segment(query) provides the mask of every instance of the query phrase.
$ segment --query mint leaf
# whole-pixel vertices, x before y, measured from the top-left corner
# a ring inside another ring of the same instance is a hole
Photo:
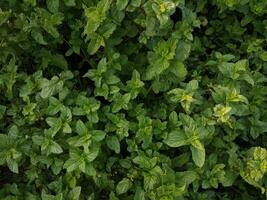
[[[116,188],[116,193],[120,195],[121,194],[125,193],[131,188],[132,184],[132,182],[127,178],[122,179],[117,185]]]
[[[118,153],[116,154],[120,153],[120,143],[117,137],[118,136],[110,136],[106,138],[107,146],[112,150],[116,152],[114,153]]]
[[[190,144],[189,143],[188,140],[186,136],[183,132],[184,131],[174,131],[170,133],[169,133],[167,137],[164,141],[164,143],[171,147],[180,147],[186,145]]]
[[[46,0],[47,6],[50,12],[54,13],[58,12],[59,6],[59,0]]]
[[[192,153],[192,157],[194,162],[198,167],[202,167],[204,165],[205,159],[205,151],[204,146],[198,141],[194,141],[196,142],[193,142],[191,147],[190,148]]]

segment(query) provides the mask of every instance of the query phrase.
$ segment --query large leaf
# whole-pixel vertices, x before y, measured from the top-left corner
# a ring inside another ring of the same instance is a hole
[[[192,157],[194,162],[198,167],[202,167],[204,165],[205,159],[205,149],[203,145],[200,141],[195,141],[191,144],[193,145],[190,147],[192,153]]]
[[[184,132],[180,130],[181,131],[178,130],[174,131],[173,131],[169,133],[167,137],[164,141],[164,143],[171,147],[178,147],[182,146],[187,145],[189,144],[188,140]]]

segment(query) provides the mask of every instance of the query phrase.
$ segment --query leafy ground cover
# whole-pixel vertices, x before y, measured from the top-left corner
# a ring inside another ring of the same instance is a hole
[[[266,200],[267,178],[267,84],[267,1],[263,0],[0,0],[0,199],[9,200],[175,200]]]

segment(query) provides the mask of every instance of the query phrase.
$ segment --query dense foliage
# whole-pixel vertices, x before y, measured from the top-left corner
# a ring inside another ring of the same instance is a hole
[[[0,200],[11,200],[178,200],[266,200],[267,180],[267,39],[267,0],[0,0],[0,176]]]

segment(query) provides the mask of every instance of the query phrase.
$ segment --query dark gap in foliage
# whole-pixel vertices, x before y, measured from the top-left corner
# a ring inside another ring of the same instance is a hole
[[[267,139],[266,141],[267,137],[266,134],[267,132],[264,132],[260,134],[258,138],[253,140],[253,139],[252,137],[253,142],[253,146],[259,146],[263,148],[265,148],[267,143]]]
[[[213,15],[217,15],[218,11],[218,8],[214,5],[210,4],[206,4],[206,5],[203,10],[203,12],[197,14],[200,15],[206,14],[205,15],[206,18],[207,16],[207,19],[215,19],[215,16]]]
[[[99,194],[100,199],[107,200],[109,200],[109,197],[110,191],[102,189],[100,193]]]
[[[73,54],[67,57],[65,57],[68,63],[69,69],[69,70],[78,72],[77,73],[77,77],[76,80],[77,80],[75,84],[75,88],[88,89],[90,86],[90,89],[92,89],[96,86],[94,86],[94,82],[88,78],[83,77],[84,74],[88,72],[89,68],[90,70],[91,68],[88,62],[86,62],[84,58],[80,55],[73,53]]]
[[[206,53],[202,54],[198,56],[199,61],[207,61],[208,57]]]
[[[241,186],[237,183],[231,187],[225,187],[220,183],[218,184],[218,188],[211,188],[207,189],[199,188],[199,191],[197,192],[205,192],[210,191],[215,194],[220,199],[224,197],[225,197],[226,194],[228,198],[232,199],[236,199],[236,198],[240,199],[241,198],[246,199],[249,197],[254,200],[259,200],[264,199],[264,194],[263,196],[260,192],[260,190],[256,190],[250,185],[245,182],[242,181],[242,186],[240,187]],[[239,189],[242,188],[241,190]],[[237,180],[236,182],[238,182]]]
[[[193,37],[198,36],[204,36],[205,34],[205,32],[207,28],[206,26],[201,26],[199,27],[194,27],[192,34],[193,34]]]
[[[267,44],[265,42],[263,45],[263,50],[267,51]]]
[[[101,106],[110,105],[110,102],[107,100],[102,96],[95,96],[95,99],[101,102]]]
[[[232,16],[236,17],[236,18],[240,23],[244,17],[244,13],[238,12],[239,11],[231,12],[233,11],[229,12],[228,16]]]
[[[109,172],[109,177],[116,182],[119,182],[122,178],[120,177],[124,177],[126,175],[124,171],[123,170],[123,169],[119,163],[118,163],[114,164],[114,165],[111,170],[111,172]]]
[[[213,50],[212,48],[206,48],[206,52],[207,54],[211,54]]]
[[[22,65],[24,66],[28,66],[24,68],[23,71],[27,73],[28,74],[33,74],[36,70],[36,65],[37,63],[35,62],[33,57],[27,56],[22,56],[26,59],[22,59]]]
[[[250,142],[243,139],[239,137],[237,137],[234,141],[234,143],[238,145],[239,147],[244,148],[248,148],[253,147],[253,143],[252,145]]]
[[[42,6],[46,7],[46,1],[44,0],[38,0],[38,6]]]
[[[181,151],[176,148],[171,148],[173,149],[161,149],[158,151],[159,153],[169,157],[171,159],[175,158],[177,155],[181,154]]]
[[[210,91],[208,90],[207,90],[203,92],[202,91],[201,95],[204,99],[209,100],[210,100],[210,99],[212,96]],[[199,108],[198,106],[197,108],[201,110],[200,106]]]
[[[126,141],[127,140],[121,140],[120,143],[120,155],[123,157],[121,158],[126,158],[131,155],[130,154],[130,153],[127,149],[128,145]]]
[[[249,197],[254,200],[259,200],[266,199],[263,194],[262,195],[260,189],[256,189],[255,191],[255,187],[254,187],[246,182],[245,182],[239,177],[235,182],[235,184],[231,187],[222,189],[223,191],[228,192],[229,192],[228,194],[232,194],[235,198],[239,197],[237,198],[243,197],[243,199],[247,199]],[[241,183],[243,185],[240,187]],[[233,192],[230,193],[230,190],[231,191]]]
[[[175,12],[170,16],[171,20],[175,23],[182,20],[183,15],[182,14],[182,10],[178,7],[176,7]]]
[[[95,192],[96,186],[95,181],[90,177],[86,175],[81,175],[81,181],[79,183],[81,187],[81,193],[84,194],[88,194],[88,195],[94,192]]]
[[[82,56],[74,53],[69,56],[65,56],[65,58],[68,63],[69,69],[72,70],[76,70],[78,69],[79,71],[79,66],[80,66],[83,60],[83,58],[81,57]]]
[[[105,47],[101,46],[100,46],[97,53],[99,58],[100,58],[103,56],[105,49]],[[99,60],[100,60],[101,59],[99,59]],[[93,67],[93,66],[92,65],[92,67]]]
[[[254,32],[254,27],[253,23],[249,23],[245,26],[247,30],[247,34],[252,35]]]
[[[11,172],[9,168],[4,166],[0,166],[0,175],[1,173],[0,180],[0,187],[4,186],[6,184],[10,183],[10,180],[13,180],[14,175],[15,174]]]
[[[151,88],[151,91],[149,93],[149,98],[148,96],[141,102],[139,102],[144,104],[144,106],[142,107],[149,108],[153,108],[154,105],[158,102],[162,101],[163,98],[164,100],[164,92],[154,93],[154,92]]]
[[[233,40],[232,43],[234,43],[236,45],[237,49],[240,49],[242,43],[240,42],[243,40]]]

